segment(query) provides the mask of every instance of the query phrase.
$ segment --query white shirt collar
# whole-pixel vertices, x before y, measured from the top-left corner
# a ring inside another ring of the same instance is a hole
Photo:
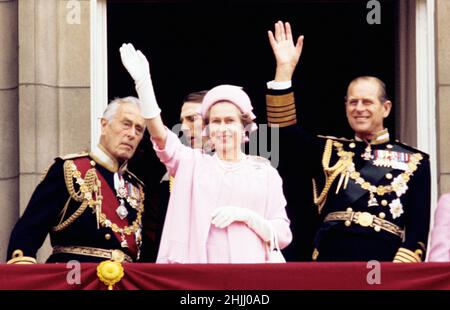
[[[96,162],[103,166],[107,169],[112,172],[120,172],[122,175],[127,169],[127,161],[125,161],[119,168],[119,164],[118,162],[113,156],[108,153],[104,147],[100,144],[99,144],[91,151],[90,155]]]

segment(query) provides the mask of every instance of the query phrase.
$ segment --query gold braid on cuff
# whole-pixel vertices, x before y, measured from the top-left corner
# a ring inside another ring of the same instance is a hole
[[[23,251],[19,249],[18,249],[13,252],[12,257],[11,259],[7,261],[7,264],[36,264],[37,262],[35,258],[33,257],[25,256],[23,255]]]
[[[266,97],[266,102],[268,122],[270,127],[286,127],[297,123],[296,114],[296,109],[294,96],[292,92],[287,94],[278,96],[268,95]]]
[[[394,258],[393,262],[396,263],[409,263],[413,262],[419,263],[417,262],[422,262],[421,256],[420,254],[422,253],[418,252],[419,251],[414,252],[406,248],[401,247],[397,252]]]

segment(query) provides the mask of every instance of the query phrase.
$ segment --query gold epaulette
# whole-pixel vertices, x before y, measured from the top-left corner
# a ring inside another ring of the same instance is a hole
[[[7,261],[7,264],[36,264],[37,262],[35,258],[33,257],[25,256],[23,255],[23,251],[19,249],[18,249],[13,252],[12,257],[11,259]]]
[[[78,153],[72,153],[64,155],[59,156],[56,158],[59,158],[63,160],[69,160],[71,159],[84,157],[89,155],[89,153],[87,152],[80,152]],[[54,163],[52,163],[45,169],[38,183],[40,183],[44,180],[48,173],[48,172]]]
[[[428,159],[429,157],[429,155],[427,153],[423,152],[416,148],[408,145],[404,143],[399,141],[400,140],[395,140],[395,144],[412,153],[417,153],[421,154],[423,158]]]
[[[134,174],[128,170],[127,169],[128,174],[132,176],[142,187],[145,187],[145,183],[141,180]]]
[[[77,153],[72,153],[60,156],[57,158],[60,158],[64,160],[68,160],[78,158],[89,156],[89,152],[81,152]]]
[[[46,169],[45,169],[38,182],[39,183],[40,183],[44,180],[48,173],[48,172],[53,165],[55,163],[50,164]]]
[[[276,126],[281,127],[285,127],[293,125],[297,123],[296,114],[296,110],[294,94],[295,93],[291,92],[284,95],[266,95],[266,100],[267,114],[269,126],[273,127]]]
[[[328,136],[327,134],[327,136],[323,135],[317,135],[317,137],[325,139],[329,139],[338,141],[347,142],[352,142],[356,141],[354,139],[350,139],[343,137]]]

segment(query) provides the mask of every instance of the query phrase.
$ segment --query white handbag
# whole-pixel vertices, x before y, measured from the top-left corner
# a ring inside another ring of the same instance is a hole
[[[266,263],[286,263],[286,261],[279,247],[278,243],[278,239],[276,233],[275,234],[273,227],[271,230],[271,236],[269,244],[266,247],[267,251],[266,256]]]

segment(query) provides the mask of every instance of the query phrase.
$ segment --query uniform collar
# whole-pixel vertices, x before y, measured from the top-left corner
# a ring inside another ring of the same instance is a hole
[[[375,145],[385,143],[389,141],[390,140],[390,136],[387,128],[384,129],[376,133],[371,141],[366,141],[373,145]],[[361,142],[366,140],[364,140],[355,135],[355,140]]]
[[[96,162],[104,167],[113,173],[118,172],[122,174],[127,170],[127,161],[126,161],[121,165],[119,167],[119,162],[108,152],[106,150],[101,144],[98,144],[90,153],[90,155]]]

